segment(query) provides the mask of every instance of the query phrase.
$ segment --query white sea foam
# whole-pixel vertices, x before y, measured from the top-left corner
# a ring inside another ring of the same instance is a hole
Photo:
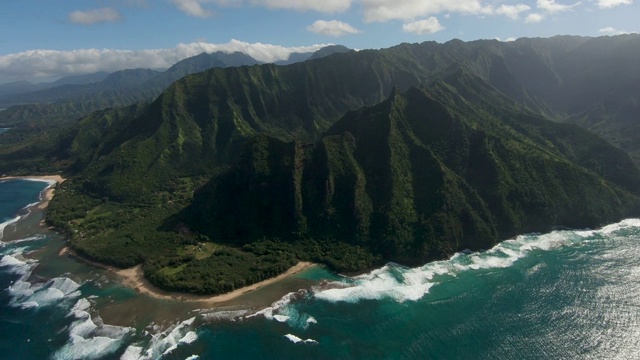
[[[143,348],[139,346],[128,346],[123,354],[122,356],[121,354],[120,360],[137,360],[141,358],[141,355],[143,351]]]
[[[28,242],[40,240],[44,239],[47,236],[43,234],[35,234],[37,235],[30,236],[25,238],[14,240],[7,242],[3,243],[5,244],[9,244],[14,245],[16,244]]]
[[[331,302],[353,302],[389,298],[398,302],[418,300],[428,293],[430,288],[437,283],[437,276],[458,276],[461,272],[474,271],[484,271],[494,269],[510,267],[517,261],[534,251],[548,251],[562,247],[602,238],[618,231],[632,227],[640,227],[640,219],[628,219],[615,224],[609,225],[598,230],[568,231],[555,231],[545,234],[536,234],[522,235],[512,239],[504,241],[487,251],[474,253],[458,253],[448,260],[429,263],[421,267],[409,269],[394,264],[390,264],[366,274],[331,283],[329,287],[325,286],[314,289],[314,296],[319,299]]]
[[[99,317],[93,319],[88,311],[91,305],[87,299],[83,298],[76,302],[70,311],[69,316],[75,318],[69,328],[69,341],[55,352],[53,359],[99,359],[115,352],[122,347],[126,338],[136,331],[131,328],[105,325]]]
[[[4,232],[7,226],[9,226],[16,223],[17,222],[23,217],[19,216],[16,216],[15,218],[8,220],[0,224],[0,240],[2,240],[4,236]]]
[[[270,320],[274,319],[274,314],[280,309],[284,307],[290,303],[293,297],[299,294],[298,292],[290,292],[284,296],[279,300],[275,302],[270,306],[265,308],[250,315],[247,315],[246,318],[254,317],[260,315],[264,316],[266,319]]]
[[[297,292],[292,292],[285,295],[284,297],[265,308],[250,315],[245,316],[245,318],[249,318],[261,315],[268,320],[274,320],[278,322],[285,323],[294,328],[305,330],[311,323],[318,323],[314,318],[307,314],[299,312],[297,306],[291,306],[291,302],[296,299],[308,297],[308,290],[300,290]]]
[[[192,328],[196,318],[193,317],[173,326],[163,332],[155,334],[149,334],[151,338],[148,344],[144,347],[139,344],[130,345],[126,350],[124,354],[121,358],[128,360],[133,359],[140,360],[157,359],[174,351],[178,346],[195,342],[198,337],[196,332]]]
[[[172,352],[176,349],[177,349],[179,345],[184,344],[189,344],[194,342],[198,339],[198,335],[194,331],[190,331],[175,344],[169,347],[168,349],[163,352],[163,356],[168,354]]]
[[[71,299],[80,296],[79,290],[80,285],[71,279],[64,277],[60,277],[52,279],[44,283],[33,284],[26,280],[31,276],[33,269],[37,264],[37,260],[25,259],[22,256],[23,247],[15,250],[12,254],[3,256],[0,260],[0,267],[8,267],[11,272],[21,275],[20,279],[16,281],[7,289],[12,298],[10,304],[13,306],[25,309],[54,304],[67,299]]]
[[[15,272],[19,269],[23,268],[27,266],[26,262],[18,259],[11,255],[4,255],[0,260],[0,267],[11,267],[10,271]]]
[[[71,310],[72,311],[86,311],[91,308],[91,303],[89,302],[87,298],[81,298],[73,307]]]
[[[416,300],[422,297],[434,284],[424,280],[430,280],[433,274],[432,270],[421,274],[415,271],[407,271],[401,275],[401,268],[396,265],[388,265],[370,273],[353,278],[353,283],[344,282],[337,284],[339,287],[320,291],[315,293],[315,297],[324,300],[335,302],[339,301],[348,302],[356,302],[362,300],[374,300],[389,297],[393,298],[400,302],[408,300]]]
[[[20,279],[16,280],[7,290],[11,297],[10,306],[19,307],[24,309],[37,307],[40,305],[34,300],[30,299],[36,290],[40,289],[42,285],[33,286],[26,280],[30,277],[33,270],[37,264],[37,261],[29,259],[25,259],[22,255],[24,248],[13,249],[11,254],[3,256],[0,260],[0,267],[9,272],[20,275]]]
[[[39,306],[39,304],[35,301],[26,301],[28,302],[21,303],[20,306],[23,309],[35,308]]]
[[[184,360],[197,360],[201,358],[197,355],[192,355],[188,357]]]
[[[319,343],[315,340],[313,339],[308,339],[304,340],[296,336],[291,334],[288,334],[283,336],[287,338],[287,339],[294,343],[304,343],[315,344]]]
[[[210,321],[216,321],[225,320],[234,321],[239,318],[245,315],[249,311],[245,310],[219,311],[207,313],[203,310],[198,312],[200,312],[203,320]]]
[[[49,281],[51,285],[50,286],[60,290],[64,295],[68,296],[75,292],[79,289],[80,285],[74,281],[66,277],[57,277]]]
[[[283,315],[273,315],[273,317],[276,321],[284,323],[285,321],[286,323],[289,318],[289,316]]]
[[[35,302],[40,306],[45,306],[57,303],[63,300],[71,299],[80,296],[80,292],[78,291],[80,285],[71,279],[64,277],[58,277],[50,280],[43,285],[38,284],[30,287],[31,292],[25,292],[16,298],[17,304],[21,305],[28,302]]]
[[[34,202],[27,205],[22,208],[21,210],[27,210],[34,206],[38,205],[40,201],[36,202]]]
[[[602,228],[600,231],[606,234],[610,234],[623,229],[632,227],[635,228],[640,228],[640,219],[636,218],[632,218],[634,219],[626,219],[618,223],[608,225]]]

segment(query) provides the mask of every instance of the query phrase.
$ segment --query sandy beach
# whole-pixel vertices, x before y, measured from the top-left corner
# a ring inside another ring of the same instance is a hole
[[[308,262],[300,262],[285,272],[277,276],[224,294],[212,296],[202,296],[189,294],[165,292],[155,287],[146,280],[141,265],[127,269],[114,271],[123,279],[123,283],[127,286],[135,289],[141,293],[157,298],[171,300],[181,301],[198,302],[208,306],[215,305],[236,299],[240,296],[268,285],[279,281],[287,277],[298,273],[315,265],[314,263]]]
[[[144,272],[141,265],[126,269],[120,269],[84,258],[68,247],[63,247],[58,254],[61,256],[67,255],[75,257],[94,266],[108,270],[118,275],[121,279],[124,285],[133,289],[140,293],[159,299],[178,301],[195,302],[200,303],[205,306],[218,305],[232,300],[263,287],[277,282],[317,265],[311,262],[300,262],[285,272],[277,276],[233,291],[228,293],[212,296],[173,292],[167,292],[156,287],[147,280],[144,276]]]
[[[128,269],[121,269],[92,261],[81,256],[68,247],[64,246],[60,251],[58,255],[63,256],[69,255],[77,258],[94,266],[106,269],[118,275],[122,280],[123,284],[141,293],[160,299],[179,301],[185,301],[202,303],[204,305],[215,305],[233,300],[243,295],[268,285],[282,280],[309,268],[317,265],[310,262],[300,262],[285,272],[277,276],[224,294],[212,296],[203,296],[185,293],[166,292],[154,286],[144,277],[144,273],[141,265],[136,266]],[[0,178],[0,180],[23,179],[43,180],[44,181],[54,182],[58,184],[62,183],[66,180],[59,175],[46,175],[42,176],[9,176]],[[45,210],[53,197],[55,192],[55,186],[51,186],[44,191],[41,200],[36,209]]]

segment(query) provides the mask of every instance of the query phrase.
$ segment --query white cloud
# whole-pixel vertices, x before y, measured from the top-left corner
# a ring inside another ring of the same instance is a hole
[[[530,6],[524,4],[508,5],[503,4],[495,9],[495,13],[499,15],[503,15],[511,19],[515,20],[519,18],[521,12],[525,12],[531,9]]]
[[[365,22],[384,22],[392,20],[412,20],[419,17],[442,13],[485,14],[493,13],[491,6],[484,6],[480,0],[424,0],[420,1],[412,0],[361,0]]]
[[[617,30],[615,28],[611,27],[604,27],[606,28],[602,28],[597,32],[602,33],[610,34],[615,33],[616,33]]]
[[[338,37],[343,36],[349,34],[355,34],[360,32],[359,30],[347,23],[336,20],[327,21],[323,20],[317,20],[311,25],[307,27],[307,30],[316,33],[329,36]]]
[[[433,17],[428,18],[423,20],[420,20],[409,23],[403,25],[403,31],[406,32],[418,34],[423,34],[427,33],[428,34],[437,32],[443,30],[444,28],[439,22],[437,18]]]
[[[544,15],[543,15],[539,13],[531,13],[530,15],[529,13],[525,19],[525,23],[538,23],[544,20]]]
[[[84,11],[76,11],[69,13],[68,20],[75,23],[86,25],[90,25],[103,22],[114,22],[120,20],[121,16],[119,12],[114,9],[110,8],[103,8],[99,9],[95,9]]]
[[[262,6],[273,9],[288,9],[300,11],[306,11],[310,10],[325,13],[336,13],[345,11],[350,8],[353,0],[325,0],[321,1],[317,0],[249,0],[252,5]]]
[[[618,35],[636,33],[634,32],[622,30],[619,30],[612,27],[606,27],[598,30],[598,32],[603,34],[610,35]]]
[[[181,11],[185,13],[190,16],[202,18],[207,18],[212,16],[213,12],[204,8],[203,4],[210,2],[210,0],[171,0],[172,3]]]
[[[498,41],[505,42],[512,42],[517,40],[517,38],[515,37],[509,37],[505,39],[504,40],[499,37],[496,37],[497,42]]]
[[[611,8],[623,5],[629,5],[633,4],[633,0],[597,0],[597,3],[598,7],[602,9],[607,8]]]
[[[286,47],[275,45],[259,43],[248,43],[233,39],[229,43],[215,44],[201,42],[177,45],[175,48],[163,49],[131,50],[97,49],[82,49],[70,51],[42,50],[33,50],[0,56],[0,83],[18,80],[41,81],[49,81],[64,76],[91,73],[101,71],[111,72],[123,69],[134,68],[167,68],[181,60],[205,52],[210,53],[220,51],[229,53],[239,51],[249,55],[257,60],[264,62],[272,62],[289,59],[290,54],[297,52],[312,52],[331,44],[321,44],[297,47]]]
[[[570,10],[575,7],[580,5],[582,3],[579,1],[570,5],[560,4],[553,0],[537,0],[537,7],[540,9],[552,14],[556,13]]]

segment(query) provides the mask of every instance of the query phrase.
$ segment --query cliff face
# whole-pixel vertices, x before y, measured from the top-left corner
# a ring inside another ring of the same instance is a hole
[[[293,241],[305,239],[327,239],[362,246],[386,259],[406,263],[417,263],[467,248],[476,249],[488,248],[497,241],[518,233],[547,230],[554,226],[587,227],[613,220],[628,213],[638,204],[637,189],[640,176],[627,155],[578,127],[558,124],[537,117],[478,78],[460,70],[426,88],[411,88],[403,93],[394,90],[388,99],[377,105],[348,113],[324,133],[320,140],[309,145],[294,141],[290,142],[265,135],[256,136],[248,143],[238,164],[215,176],[197,192],[186,216],[195,228],[213,238],[244,244],[267,237]],[[618,168],[634,169],[624,175],[619,175]]]

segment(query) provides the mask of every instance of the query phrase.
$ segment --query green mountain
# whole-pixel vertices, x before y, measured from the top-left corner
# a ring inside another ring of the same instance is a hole
[[[179,79],[152,102],[94,112],[62,132],[49,132],[42,140],[0,145],[0,172],[37,172],[63,170],[68,177],[48,209],[48,223],[68,233],[71,245],[86,257],[124,267],[142,263],[150,280],[162,288],[196,292],[219,293],[273,276],[300,260],[319,261],[341,271],[359,271],[388,260],[412,265],[444,257],[462,249],[486,249],[496,242],[519,233],[548,230],[554,227],[591,227],[640,213],[640,172],[626,152],[578,126],[616,128],[619,144],[624,144],[634,124],[636,73],[629,68],[624,79],[612,61],[625,65],[637,55],[624,47],[635,44],[640,35],[600,39],[565,37],[520,40],[510,43],[491,41],[403,44],[389,49],[341,52],[318,59],[282,66],[270,64],[212,69]],[[582,78],[569,64],[582,58]],[[1,135],[0,140],[21,134],[13,130]]]
[[[638,205],[640,174],[627,155],[591,134],[574,126],[556,124],[527,113],[479,79],[460,72],[449,82],[440,81],[425,89],[411,88],[403,94],[396,91],[383,103],[351,112],[334,124],[317,143],[310,145],[259,135],[250,141],[238,165],[216,176],[195,194],[193,203],[186,215],[193,227],[214,239],[225,239],[239,245],[265,238],[277,238],[295,241],[308,238],[325,239],[363,246],[385,259],[413,264],[441,257],[466,248],[476,250],[490,248],[496,241],[519,233],[549,230],[555,226],[588,227],[619,218]],[[460,91],[451,82],[466,85]],[[627,168],[630,173],[622,175],[616,171]]]
[[[18,82],[0,86],[0,107],[8,109],[0,113],[0,124],[5,124],[21,126],[53,127],[66,126],[72,121],[93,112],[110,107],[131,105],[138,102],[147,101],[156,97],[173,82],[187,75],[204,71],[208,69],[257,65],[261,62],[241,52],[227,53],[219,51],[214,53],[203,53],[180,61],[163,72],[147,69],[127,69],[108,74],[100,73],[63,78],[55,82],[43,84],[34,84]],[[291,54],[290,59],[277,64],[289,64],[313,58],[321,58],[335,53],[349,51],[345,46],[328,46],[315,52]]]

